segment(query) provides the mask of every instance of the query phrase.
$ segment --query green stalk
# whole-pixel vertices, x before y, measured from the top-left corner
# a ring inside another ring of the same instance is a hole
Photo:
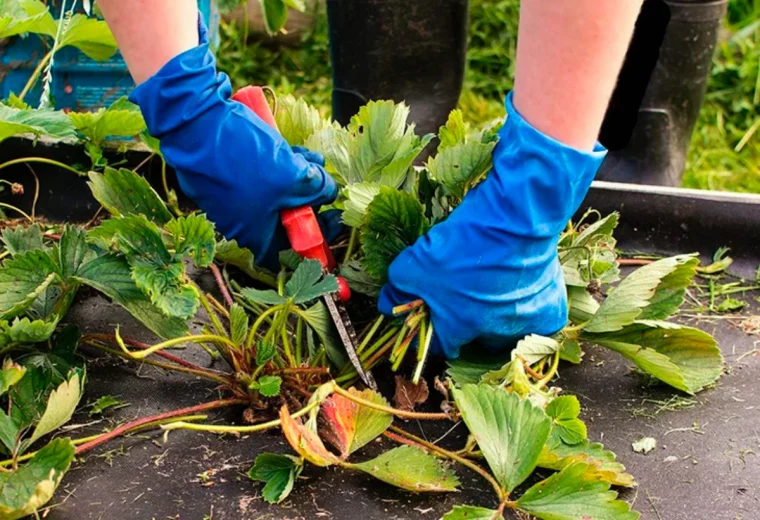
[[[253,345],[256,334],[258,330],[262,324],[267,318],[281,309],[285,305],[283,304],[279,305],[276,305],[268,309],[259,315],[257,319],[254,323],[249,332],[246,342],[246,349],[251,349]]]
[[[337,384],[333,386],[334,392],[357,404],[404,419],[429,420],[447,420],[451,418],[447,413],[428,413],[408,411],[401,410],[379,404],[364,399],[344,389]]]
[[[4,163],[0,164],[0,170],[18,164],[31,163],[29,162],[37,163],[41,163],[56,166],[74,173],[80,176],[84,176],[85,174],[61,162],[41,157],[27,157],[10,160]]]
[[[42,58],[35,69],[25,85],[22,90],[18,97],[20,101],[23,101],[28,92],[33,88],[47,63],[52,58],[54,50],[51,50]]]
[[[237,346],[229,339],[221,336],[204,334],[191,336],[186,336],[165,341],[153,346],[148,349],[137,352],[130,351],[125,344],[119,333],[118,326],[115,332],[116,340],[123,352],[134,359],[143,359],[154,353],[163,349],[190,342],[200,343],[201,342],[209,342],[217,344],[224,344],[233,347]]]
[[[0,207],[4,207],[11,210],[18,212],[20,214],[30,222],[30,223],[34,223],[34,219],[22,210],[12,205],[5,203],[0,202]]]
[[[358,236],[358,228],[352,228],[347,249],[344,258],[344,263],[348,262],[353,254],[356,243]]]
[[[303,325],[303,320],[299,315],[296,330],[296,352],[295,354],[296,358],[297,366],[301,366],[303,361],[302,356],[302,349]]]
[[[381,314],[374,323],[372,327],[363,339],[360,345],[358,346],[356,351],[357,355],[361,355],[361,354],[377,331],[383,322],[385,317]]]
[[[434,331],[432,320],[424,337],[421,331],[420,344],[418,349],[417,364],[412,381],[415,385],[418,384],[427,358]]]

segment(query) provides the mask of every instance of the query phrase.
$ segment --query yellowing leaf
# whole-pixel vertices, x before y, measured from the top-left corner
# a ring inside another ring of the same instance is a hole
[[[316,432],[303,425],[300,419],[293,419],[290,414],[286,405],[280,409],[280,416],[283,433],[293,449],[301,456],[316,466],[320,466],[324,467],[340,463],[338,458],[327,450]]]
[[[632,487],[636,484],[633,476],[625,472],[625,467],[617,461],[614,453],[604,449],[603,444],[584,441],[575,445],[567,445],[558,438],[553,435],[544,447],[538,461],[540,467],[559,471],[576,462],[582,462],[593,466],[596,477],[613,485]]]
[[[334,394],[321,405],[321,414],[323,427],[322,436],[340,452],[341,458],[345,460],[348,456],[379,436],[389,427],[393,419],[392,415],[356,403],[338,394]],[[360,392],[352,387],[349,392],[362,399],[385,406],[389,406],[388,402],[379,393],[369,389]]]
[[[387,483],[406,490],[416,492],[455,492],[459,484],[457,477],[451,470],[444,466],[441,460],[417,448],[410,446],[400,446],[384,453],[377,458],[358,464],[352,464],[351,467],[365,472]]]
[[[50,394],[45,411],[38,422],[28,443],[30,445],[43,436],[53,431],[68,422],[71,418],[82,396],[82,390],[84,383],[84,376],[79,371],[75,371],[68,381],[64,381],[59,387]]]

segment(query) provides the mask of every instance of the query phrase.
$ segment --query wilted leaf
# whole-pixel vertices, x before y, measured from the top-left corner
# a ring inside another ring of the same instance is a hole
[[[634,323],[615,333],[582,335],[582,339],[593,342],[616,351],[635,363],[642,370],[676,388],[688,393],[696,393],[719,378],[723,371],[723,358],[714,338],[708,334],[700,330],[667,322],[653,321],[641,321]]]
[[[94,172],[89,173],[89,185],[94,197],[112,214],[118,216],[133,214],[143,214],[150,220],[160,225],[164,225],[172,219],[171,214],[162,200],[145,179],[132,171],[125,169],[118,170],[107,167],[102,175]]]
[[[400,446],[384,453],[377,458],[358,464],[352,464],[351,467],[361,470],[387,483],[406,490],[416,492],[451,492],[456,491],[459,482],[455,474],[449,469],[444,466],[441,460],[417,448],[410,446]]]
[[[632,323],[646,311],[644,310],[654,298],[658,287],[672,274],[685,265],[695,265],[696,260],[693,255],[681,255],[663,259],[642,267],[632,273],[627,277],[613,290],[609,294],[589,323],[584,327],[584,331],[597,333],[617,331]],[[669,291],[670,296],[666,297],[663,301],[671,301],[672,295]],[[666,308],[672,304],[658,303]]]
[[[93,404],[91,409],[89,413],[90,416],[100,414],[102,414],[105,410],[113,408],[115,409],[124,407],[129,405],[126,403],[124,403],[111,395],[104,395],[97,399]]]
[[[639,453],[646,454],[654,450],[657,444],[656,440],[652,437],[645,437],[632,443],[632,447],[633,451]]]
[[[76,132],[68,117],[65,113],[57,111],[30,109],[19,109],[0,104],[0,142],[10,137],[22,134],[32,134],[36,136],[49,136],[62,139],[76,137]],[[0,25],[3,19],[0,18]]]
[[[0,319],[8,319],[18,315],[30,306],[39,295],[52,283],[58,279],[57,266],[49,254],[41,249],[20,254],[9,260],[0,268]]]
[[[516,348],[512,350],[511,359],[514,360],[520,358],[530,365],[534,365],[546,357],[554,355],[560,348],[559,343],[552,338],[531,334],[518,342]]]
[[[619,277],[619,272],[614,251],[616,242],[612,234],[618,223],[619,213],[613,213],[587,226],[576,235],[563,234],[559,255],[563,270],[566,284],[573,287],[586,288],[593,279],[608,284],[616,281]],[[588,211],[581,220],[585,219],[592,211]]]
[[[257,456],[254,465],[248,473],[250,479],[266,483],[262,491],[263,499],[271,504],[278,504],[287,497],[292,490],[295,481],[303,467],[302,461],[298,458],[287,455],[268,453],[262,453]]]
[[[393,419],[392,415],[356,403],[338,394],[334,394],[321,405],[321,413],[323,429],[321,435],[339,451],[342,459],[369,443],[383,433],[390,425]],[[385,406],[389,406],[388,402],[378,393],[370,389],[360,392],[352,388],[348,391],[358,397],[371,402]]]
[[[574,396],[561,396],[552,400],[546,408],[546,413],[553,419],[553,427],[557,430],[559,435],[563,442],[570,445],[579,444],[587,439],[587,430],[586,426],[579,418],[581,408],[578,399]]]
[[[452,510],[443,516],[442,520],[504,520],[502,514],[497,511],[481,507],[465,505],[456,505]]]
[[[559,436],[553,435],[544,447],[538,461],[540,467],[559,471],[576,462],[582,462],[594,466],[596,477],[613,485],[631,487],[636,484],[633,476],[625,472],[625,467],[616,460],[616,455],[612,452],[604,449],[603,444],[584,441],[575,445],[568,445],[562,442]]]
[[[36,426],[27,444],[30,445],[43,436],[55,430],[70,420],[81,398],[84,381],[84,374],[78,371],[74,371],[69,380],[64,382],[55,390],[50,394],[45,411]]]
[[[0,473],[0,518],[7,520],[16,520],[34,514],[51,499],[57,487],[74,457],[75,449],[71,440],[58,438],[53,440],[35,454],[29,462],[14,471]]]
[[[13,229],[6,227],[2,232],[2,241],[7,251],[13,256],[30,251],[44,248],[42,233],[37,223],[27,227],[23,226],[18,226]]]
[[[575,463],[530,488],[517,502],[518,508],[544,520],[583,520],[587,518],[598,520],[638,520],[639,514],[631,511],[627,503],[617,499],[617,494],[609,490],[609,484],[598,480],[593,474],[595,469],[583,463]]]
[[[551,421],[544,411],[513,393],[507,393],[502,389],[486,385],[466,385],[452,391],[456,403],[469,430],[475,437],[481,450],[496,478],[505,489],[510,492],[530,475],[536,466],[539,455],[551,432]]]
[[[275,118],[280,133],[291,146],[304,146],[309,137],[319,131],[331,126],[330,120],[321,117],[318,109],[308,104],[301,98],[297,98],[291,95],[278,97]]]
[[[85,265],[79,270],[76,279],[98,290],[122,306],[148,328],[160,337],[166,339],[181,337],[187,333],[187,325],[184,319],[166,316],[160,309],[151,303],[149,299],[136,285],[132,278],[129,264],[122,258],[107,255],[95,259]]]
[[[384,187],[368,206],[367,213],[367,227],[362,236],[364,254],[363,265],[370,276],[382,281],[387,280],[387,271],[389,266],[399,253],[412,244],[422,235],[428,231],[430,225],[424,214],[424,209],[414,195],[390,188]]]
[[[296,304],[302,304],[316,299],[323,296],[338,291],[338,286],[337,279],[332,275],[324,275],[321,263],[317,260],[306,260],[301,263],[285,286],[285,293]]]
[[[396,386],[395,387],[394,402],[397,409],[408,411],[413,411],[417,404],[421,404],[426,402],[429,396],[429,392],[427,382],[423,379],[417,384],[407,380],[402,376],[396,376],[395,379]]]
[[[190,256],[197,267],[208,267],[214,259],[216,243],[215,238],[215,226],[202,214],[194,214],[170,220],[165,226],[165,230],[172,234],[174,249],[177,255]]]
[[[340,463],[340,461],[337,457],[328,451],[316,433],[307,427],[303,425],[300,419],[293,419],[288,410],[287,406],[283,406],[280,411],[280,417],[282,424],[282,430],[284,435],[294,450],[301,456],[313,464],[324,467]]]

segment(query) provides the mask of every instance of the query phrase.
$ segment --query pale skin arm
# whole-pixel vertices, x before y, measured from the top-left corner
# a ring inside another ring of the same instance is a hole
[[[516,110],[536,128],[563,143],[582,150],[591,150],[596,140],[641,8],[642,0],[578,0],[566,1],[544,0],[521,0],[514,100]]]
[[[135,83],[140,84],[160,70],[162,66],[176,56],[198,45],[198,10],[196,0],[97,0],[105,19],[113,33]]]

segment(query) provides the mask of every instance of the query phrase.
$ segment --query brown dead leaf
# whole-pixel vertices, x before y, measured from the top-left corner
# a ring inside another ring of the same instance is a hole
[[[426,402],[429,396],[429,392],[427,382],[423,379],[416,385],[400,376],[396,376],[396,388],[394,398],[396,408],[406,411],[413,411],[416,405]]]

